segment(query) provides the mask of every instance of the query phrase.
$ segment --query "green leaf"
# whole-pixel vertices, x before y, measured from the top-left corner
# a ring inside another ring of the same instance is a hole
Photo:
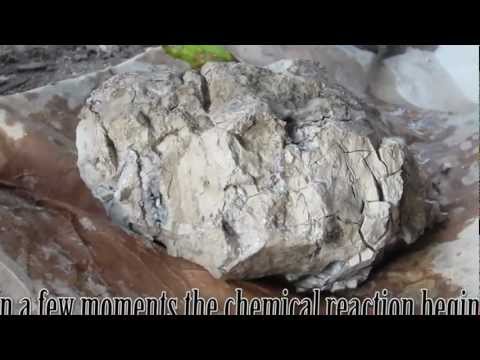
[[[169,55],[175,58],[180,59],[190,64],[192,68],[197,69],[204,65],[206,62],[213,61],[221,62],[236,61],[233,55],[223,47],[219,45],[163,45],[165,52]]]

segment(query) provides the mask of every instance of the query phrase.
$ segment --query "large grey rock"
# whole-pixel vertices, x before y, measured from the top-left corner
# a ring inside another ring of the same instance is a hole
[[[217,278],[254,278],[282,274],[301,291],[315,287],[331,290],[353,287],[366,278],[375,260],[386,250],[399,243],[412,244],[435,219],[439,204],[428,198],[429,186],[422,176],[402,139],[392,137],[376,111],[363,104],[342,87],[329,83],[320,66],[315,62],[284,60],[264,68],[238,63],[208,63],[199,72],[165,67],[151,73],[115,75],[95,91],[82,111],[77,133],[78,165],[83,179],[114,220],[127,229],[164,244],[170,254],[188,259],[205,267]]]

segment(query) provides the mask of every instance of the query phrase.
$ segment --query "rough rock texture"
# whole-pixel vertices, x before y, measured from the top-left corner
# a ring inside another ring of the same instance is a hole
[[[378,256],[396,243],[412,244],[435,219],[439,204],[427,199],[429,188],[401,139],[392,137],[376,111],[364,105],[342,87],[329,83],[320,66],[312,61],[288,61],[275,62],[266,69],[240,63],[208,63],[198,72],[176,70],[167,66],[152,74],[123,74],[114,76],[93,93],[82,113],[77,132],[78,164],[83,180],[102,202],[112,218],[127,229],[164,244],[169,254],[185,258],[204,266],[217,278],[256,278],[283,273],[301,291],[315,287],[331,290],[353,287],[365,279]]]

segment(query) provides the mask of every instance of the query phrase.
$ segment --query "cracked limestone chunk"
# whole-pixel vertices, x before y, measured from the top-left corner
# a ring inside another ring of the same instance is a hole
[[[216,277],[249,279],[282,274],[300,290],[316,287],[326,290],[350,288],[365,280],[378,256],[396,244],[414,242],[433,221],[436,202],[427,199],[429,188],[401,139],[392,137],[376,111],[363,104],[341,86],[329,83],[321,67],[316,62],[288,60],[275,63],[266,68],[239,63],[207,63],[199,72],[190,70],[184,72],[166,67],[152,73],[115,75],[93,93],[82,112],[77,132],[78,164],[83,179],[96,197],[102,201],[112,219],[128,230],[164,244],[171,255],[186,258],[205,267]]]

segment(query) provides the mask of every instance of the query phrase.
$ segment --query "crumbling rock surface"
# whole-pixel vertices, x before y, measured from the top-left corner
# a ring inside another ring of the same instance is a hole
[[[94,91],[81,113],[81,121],[77,129],[78,164],[82,178],[97,198],[101,200],[112,219],[126,229],[163,244],[171,255],[185,258],[201,265],[217,278],[249,279],[282,274],[301,291],[316,287],[326,291],[351,288],[367,278],[373,264],[384,251],[399,243],[412,244],[435,220],[439,204],[428,198],[429,188],[403,141],[392,136],[376,111],[362,103],[345,89],[328,81],[320,66],[316,62],[284,60],[263,68],[241,63],[208,63],[199,71],[181,71],[167,66],[153,73],[122,74],[114,76]]]

